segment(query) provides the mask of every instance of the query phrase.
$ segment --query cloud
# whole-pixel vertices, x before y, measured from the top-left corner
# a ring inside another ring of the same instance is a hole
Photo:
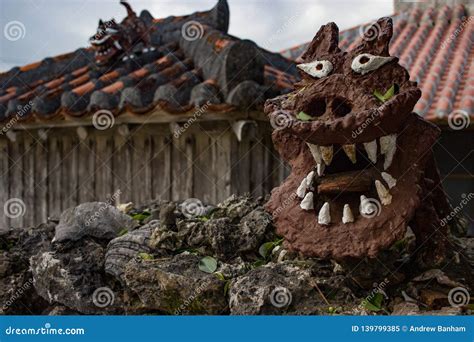
[[[120,20],[125,16],[125,9],[118,4],[118,0],[100,1],[94,0],[2,0],[0,16],[3,30],[7,23],[15,20],[23,23],[26,31],[24,38],[14,41],[7,40],[3,33],[0,40],[0,70],[4,71],[16,65],[22,65],[87,46],[88,37],[95,31],[99,18],[107,20],[113,18]],[[279,51],[311,40],[321,25],[334,20],[342,30],[392,13],[392,0],[362,0],[358,1],[322,0],[317,1],[303,0],[296,1],[290,0],[228,0],[231,13],[229,33],[238,37],[252,40],[263,47],[272,51]],[[218,0],[174,0],[170,1],[142,0],[129,0],[136,12],[147,9],[157,18],[173,15],[183,15],[212,8]]]

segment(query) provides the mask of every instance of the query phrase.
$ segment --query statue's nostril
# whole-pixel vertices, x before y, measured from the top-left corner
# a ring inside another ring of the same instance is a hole
[[[332,104],[331,108],[336,117],[343,117],[351,112],[352,108],[351,104],[346,99],[340,98],[335,98],[332,102]]]
[[[313,117],[318,117],[322,115],[326,112],[326,102],[324,98],[317,98],[310,101],[304,110],[305,113]]]

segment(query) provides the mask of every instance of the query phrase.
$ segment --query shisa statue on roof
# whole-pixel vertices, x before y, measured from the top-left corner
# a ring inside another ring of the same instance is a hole
[[[99,20],[97,31],[89,40],[95,52],[95,60],[98,66],[109,65],[124,55],[128,54],[132,56],[135,48],[138,43],[142,43],[144,48],[143,52],[146,52],[150,43],[149,29],[145,23],[133,10],[130,4],[125,0],[119,2],[127,9],[127,15],[120,24],[113,19],[107,21]],[[123,57],[128,59],[128,56]]]
[[[374,257],[404,237],[407,231],[415,233],[417,246],[423,246],[422,262],[433,265],[443,262],[446,249],[445,235],[447,228],[441,221],[450,210],[435,163],[432,148],[440,132],[437,127],[427,122],[412,111],[421,94],[415,82],[410,81],[408,71],[399,64],[397,58],[389,55],[389,43],[392,36],[392,22],[390,18],[381,18],[371,29],[378,34],[370,39],[360,39],[360,44],[351,51],[342,51],[338,46],[339,28],[333,23],[322,26],[301,58],[303,63],[298,65],[302,75],[302,81],[295,85],[296,91],[267,101],[265,111],[274,126],[273,141],[282,158],[290,164],[292,171],[284,183],[273,191],[266,208],[272,213],[278,233],[284,236],[288,248],[307,256],[349,260]]]

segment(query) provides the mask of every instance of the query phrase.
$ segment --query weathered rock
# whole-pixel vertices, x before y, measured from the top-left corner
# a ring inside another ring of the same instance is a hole
[[[225,312],[227,308],[227,302],[224,293],[225,282],[218,279],[215,275],[202,272],[198,269],[199,257],[191,254],[181,254],[172,258],[161,260],[151,260],[141,261],[131,260],[127,265],[124,276],[127,286],[137,294],[141,301],[144,310],[157,311],[172,314],[192,313],[197,314],[219,314]]]
[[[2,231],[0,235],[0,314],[40,314],[49,304],[38,296],[33,286],[32,276],[29,270],[29,259],[31,255],[39,251],[48,250],[51,246],[51,241],[54,231],[54,224],[42,224],[36,227],[27,229],[11,229],[7,231]]]
[[[90,236],[96,238],[110,240],[117,236],[118,233],[124,229],[132,230],[134,223],[131,217],[122,213],[118,209],[103,202],[89,202],[66,210],[61,214],[60,221],[56,228],[54,241],[59,242],[69,240],[76,241],[86,236]]]
[[[102,307],[104,299],[104,291],[97,290],[108,288],[103,269],[105,250],[101,245],[91,240],[84,240],[65,251],[51,251],[41,252],[31,257],[30,263],[34,286],[39,295],[51,304],[59,303],[79,312],[88,314],[97,313],[104,313],[117,311],[118,305],[118,299],[110,288],[106,290],[105,296],[110,298],[110,303]]]
[[[232,315],[257,315],[262,314],[266,315],[279,314],[313,314],[318,313],[317,306],[321,304],[321,298],[313,285],[316,280],[313,278],[309,269],[305,269],[289,264],[277,264],[271,263],[255,269],[240,277],[232,281],[230,289],[230,300],[229,304]]]
[[[125,270],[125,266],[130,259],[137,258],[140,253],[150,253],[151,249],[149,246],[149,241],[153,227],[150,225],[146,225],[138,229],[116,238],[110,241],[108,245],[105,257],[105,272],[112,275],[122,282],[122,275]]]
[[[270,223],[271,221],[270,216],[260,208],[258,208],[245,215],[238,224],[232,224],[230,218],[222,218],[208,221],[206,223],[209,228],[208,232],[211,246],[214,253],[220,258],[227,259],[250,252],[256,253],[260,245],[265,242],[265,238],[272,239],[268,236],[271,227]]]
[[[161,224],[153,232],[150,244],[152,248],[173,251],[183,249],[198,249],[201,253],[212,254],[223,260],[227,260],[250,253],[256,254],[261,243],[274,239],[270,215],[264,211],[262,206],[246,197],[232,196],[222,203],[215,209],[207,220],[193,219],[178,219],[176,226],[177,230],[168,228],[171,226]]]

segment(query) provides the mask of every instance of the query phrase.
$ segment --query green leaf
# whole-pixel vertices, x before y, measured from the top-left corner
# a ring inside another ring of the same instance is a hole
[[[217,273],[214,273],[219,280],[225,281],[225,279],[224,275],[220,272],[215,272]]]
[[[128,233],[128,229],[127,228],[123,228],[123,229],[119,231],[118,235],[119,237],[124,235]]]
[[[385,102],[384,97],[384,95],[383,95],[377,90],[374,91],[374,96],[382,102]]]
[[[259,249],[259,253],[263,258],[267,258],[271,253],[271,252],[275,246],[274,243],[275,242],[267,242],[263,244],[262,244]]]
[[[141,222],[151,215],[149,212],[143,211],[145,212],[133,214],[131,216],[133,219],[138,221]]]
[[[143,260],[153,260],[154,258],[153,256],[147,253],[139,253],[138,256]]]
[[[308,121],[312,119],[313,118],[304,112],[302,111],[298,113],[297,118],[302,121]]]
[[[374,96],[383,103],[387,101],[395,95],[396,89],[397,88],[396,84],[393,84],[383,95],[377,90],[374,91]]]
[[[370,311],[375,311],[375,312],[383,310],[382,309],[382,302],[384,298],[383,294],[379,293],[377,293],[370,299],[366,300],[364,304],[363,303],[364,308],[365,308]]]
[[[393,84],[387,91],[384,95],[384,97],[383,95],[385,101],[384,102],[389,100],[389,99],[395,95],[395,84]]]
[[[200,261],[198,266],[201,271],[208,273],[212,273],[216,271],[217,267],[217,261],[213,257],[207,256],[203,258]]]
[[[231,282],[230,280],[227,280],[224,287],[224,295],[226,296],[228,293],[230,288]]]

